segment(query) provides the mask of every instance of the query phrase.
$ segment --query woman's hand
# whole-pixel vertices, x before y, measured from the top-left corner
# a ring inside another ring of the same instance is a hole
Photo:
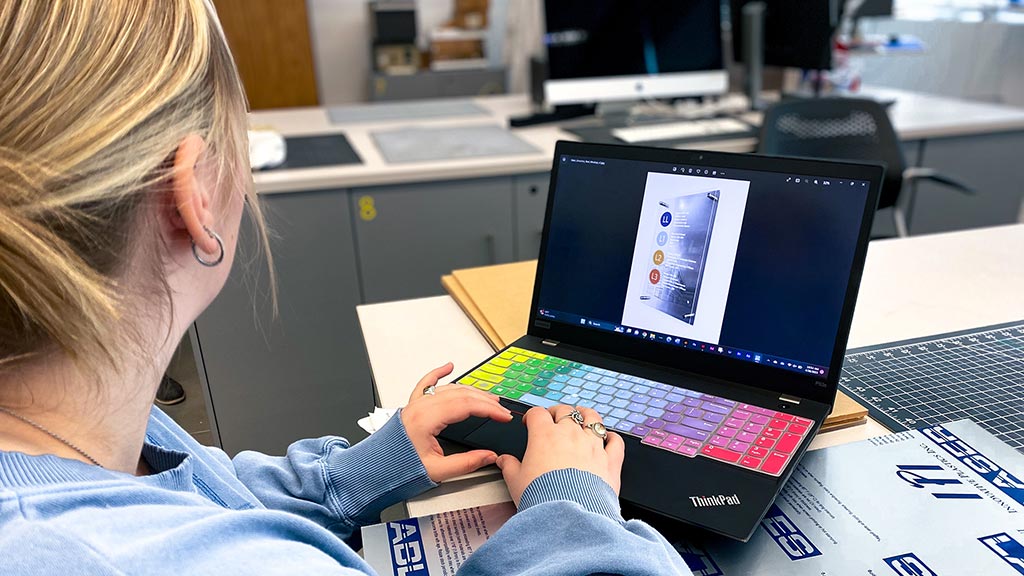
[[[502,473],[514,502],[518,505],[523,492],[534,479],[550,471],[568,468],[574,468],[593,473],[606,481],[618,495],[620,487],[621,471],[624,455],[624,444],[620,436],[609,431],[606,442],[591,431],[583,428],[567,416],[572,410],[571,406],[559,405],[546,410],[538,407],[531,408],[525,415],[523,420],[528,429],[528,446],[522,462],[510,455],[502,455],[496,462]],[[588,408],[579,408],[586,424],[601,421],[600,414]]]
[[[491,450],[475,450],[446,456],[435,437],[450,424],[458,423],[471,416],[490,418],[499,422],[509,422],[512,418],[512,413],[500,404],[497,396],[467,386],[457,385],[436,386],[435,395],[426,395],[422,391],[430,386],[436,385],[439,380],[452,372],[454,364],[449,363],[431,371],[420,380],[412,393],[408,404],[401,412],[402,423],[431,480],[435,482],[441,482],[476,470],[484,466],[495,463],[497,455]]]

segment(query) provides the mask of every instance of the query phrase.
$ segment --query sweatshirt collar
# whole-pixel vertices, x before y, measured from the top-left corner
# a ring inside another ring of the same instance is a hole
[[[183,452],[171,450],[146,442],[141,453],[153,472],[150,476],[137,477],[133,475],[109,470],[82,462],[51,455],[30,455],[19,452],[0,452],[0,487],[13,488],[84,482],[117,481],[133,481],[167,489],[194,492],[192,481],[193,464],[190,456]]]

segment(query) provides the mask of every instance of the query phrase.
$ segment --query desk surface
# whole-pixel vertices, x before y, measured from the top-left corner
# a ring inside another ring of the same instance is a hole
[[[410,127],[450,127],[488,124],[505,127],[509,117],[528,114],[531,106],[526,95],[477,97],[473,102],[487,111],[487,115],[337,124],[330,122],[325,108],[301,108],[251,113],[250,120],[254,128],[269,127],[287,136],[322,134],[344,132],[364,164],[263,172],[253,175],[257,190],[261,193],[352,187],[547,172],[550,168],[555,142],[560,139],[573,140],[578,138],[551,124],[515,130],[515,134],[538,149],[538,153],[397,164],[387,164],[372,140],[372,131]],[[864,90],[862,94],[885,100],[896,100],[889,112],[894,125],[903,141],[1024,129],[1024,109],[890,89],[873,88]],[[691,143],[685,147],[735,152],[750,152],[757,143],[753,138]]]
[[[854,348],[1017,320],[1024,318],[1024,248],[1024,224],[874,242],[870,245],[848,346]],[[357,309],[379,400],[384,407],[403,406],[414,383],[430,369],[452,360],[456,376],[493,353],[490,347],[455,302],[448,296],[428,298],[361,306]],[[470,478],[448,483],[407,504],[408,513],[414,516],[508,499],[501,479],[491,470]],[[814,449],[885,434],[886,429],[871,420],[865,425],[822,434],[810,445]],[[950,291],[970,297],[949,298]]]

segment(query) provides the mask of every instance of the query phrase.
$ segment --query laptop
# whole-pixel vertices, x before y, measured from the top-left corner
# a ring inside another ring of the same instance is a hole
[[[632,506],[744,541],[750,538],[833,406],[883,172],[882,166],[802,159],[610,145],[558,142],[554,154],[547,207],[527,334],[453,381],[501,396],[501,402],[519,416],[509,424],[473,418],[447,428],[441,436],[458,443],[523,456],[527,435],[519,417],[532,406],[576,405],[593,408],[627,444],[620,498]]]

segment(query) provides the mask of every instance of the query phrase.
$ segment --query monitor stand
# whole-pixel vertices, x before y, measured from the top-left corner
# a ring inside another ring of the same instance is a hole
[[[595,117],[565,124],[559,128],[578,137],[583,141],[592,143],[625,144],[613,135],[614,129],[635,126],[683,123],[691,121],[698,122],[723,118],[739,118],[742,123],[741,111],[718,109],[696,110],[678,113],[674,109],[667,107],[663,110],[649,108],[639,112],[633,107],[650,105],[633,102],[624,106],[601,107]],[[670,147],[696,142],[756,137],[757,129],[751,125],[749,130],[739,132],[674,138],[667,140],[653,140],[640,143],[640,145]]]
[[[764,25],[766,6],[764,2],[751,2],[742,7],[743,28],[742,47],[744,60],[746,64],[745,86],[751,110],[758,111],[767,108],[761,97],[763,89],[764,57]]]
[[[591,105],[557,105],[550,111],[539,111],[527,116],[512,117],[509,121],[510,127],[515,128],[532,126],[549,123],[553,123],[595,115],[595,106]]]

